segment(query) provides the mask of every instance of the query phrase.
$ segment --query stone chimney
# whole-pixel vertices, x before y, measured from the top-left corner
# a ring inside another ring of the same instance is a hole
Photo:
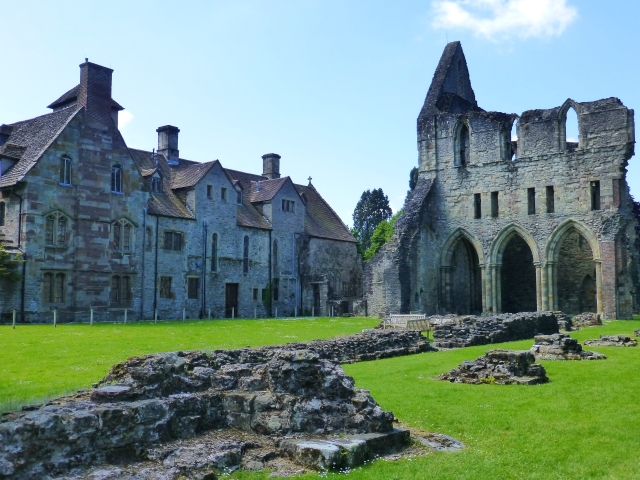
[[[88,124],[101,128],[109,128],[113,126],[112,109],[112,100],[111,96],[112,86],[112,76],[113,70],[90,62],[86,58],[84,63],[80,65],[81,72],[78,93],[78,105],[85,107],[85,116]]]
[[[169,165],[179,165],[178,135],[180,131],[177,127],[168,125],[157,128],[158,136],[158,153],[163,154],[167,159]]]
[[[263,162],[263,171],[262,175],[270,179],[275,179],[280,178],[280,160],[281,156],[277,154],[273,153],[269,153],[262,156]]]

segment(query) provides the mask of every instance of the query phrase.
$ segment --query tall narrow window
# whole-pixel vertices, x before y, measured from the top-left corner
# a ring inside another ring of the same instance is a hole
[[[122,240],[122,247],[123,251],[130,251],[131,247],[131,225],[128,223],[124,223],[123,227]]]
[[[111,288],[111,302],[112,304],[116,304],[120,303],[121,296],[120,293],[120,277],[116,275],[112,277]]]
[[[476,219],[480,219],[481,217],[481,195],[480,193],[476,193],[475,195],[474,193],[474,218]]]
[[[61,273],[57,273],[55,276],[54,303],[63,303],[65,300],[65,274]]]
[[[114,249],[116,250],[120,250],[121,248],[122,231],[122,227],[120,223],[115,223],[113,227],[113,237]]]
[[[237,203],[238,205],[242,205],[243,202],[242,197],[242,191],[237,191]]]
[[[223,187],[221,189],[221,200],[224,202],[228,201],[227,200],[227,188]]]
[[[499,215],[498,193],[499,192],[491,192],[491,216],[496,219]]]
[[[71,185],[71,159],[66,156],[60,158],[60,184],[65,185]]]
[[[161,178],[157,177],[152,177],[151,180],[151,191],[152,193],[156,193],[158,194],[162,192],[162,182]]]
[[[188,280],[188,299],[198,299],[198,297],[200,286],[200,279],[196,277],[189,277]]]
[[[590,182],[591,200],[591,210],[600,210],[601,206],[600,197],[600,183],[601,182],[597,181]]]
[[[549,213],[554,213],[555,211],[554,198],[554,187],[552,186],[546,186],[546,212]]]
[[[219,234],[215,233],[212,236],[212,241],[211,264],[211,271],[213,272],[217,272],[218,270],[218,235]]]
[[[45,219],[45,243],[47,246],[64,247],[67,241],[67,229],[68,221],[66,217],[59,213],[55,213],[48,215]]]
[[[211,185],[207,185],[206,190],[207,199],[212,199],[212,194],[213,186]]]
[[[152,250],[153,240],[153,231],[151,227],[146,227],[145,236],[145,248],[148,252]]]
[[[535,188],[528,188],[527,191],[528,211],[528,215],[533,215],[536,213],[535,204]]]
[[[272,249],[273,258],[272,263],[273,261],[273,265],[275,268],[278,264],[278,242],[279,241],[275,240],[273,242],[273,251]]]
[[[162,276],[160,279],[160,286],[159,284],[160,292],[160,298],[171,299],[172,281],[172,277]]]
[[[130,277],[126,276],[121,277],[120,292],[120,302],[125,305],[128,305],[130,300]]]
[[[123,189],[122,174],[122,167],[119,165],[113,165],[111,173],[111,192],[116,193],[122,193]]]
[[[46,272],[43,277],[43,302],[48,303],[53,302],[53,291],[54,277],[53,273]]]
[[[5,202],[0,202],[0,226],[4,226],[5,224],[6,205]]]
[[[248,273],[249,267],[249,237],[245,235],[244,239],[243,256],[243,273]]]
[[[572,151],[579,147],[580,140],[579,129],[579,124],[577,112],[571,107],[566,110],[564,121],[564,137],[566,151]]]
[[[279,299],[279,278],[275,278],[273,281],[273,299],[276,301],[280,300]]]
[[[54,245],[54,236],[55,216],[53,215],[48,215],[45,220],[45,245]]]
[[[470,137],[469,130],[466,124],[463,124],[460,128],[456,142],[457,144],[457,157],[455,160],[455,164],[459,166],[464,166],[468,164],[470,159]]]

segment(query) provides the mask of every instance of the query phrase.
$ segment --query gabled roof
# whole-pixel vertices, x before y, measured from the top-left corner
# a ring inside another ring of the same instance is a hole
[[[78,93],[81,85],[77,85],[77,86],[69,90],[56,100],[47,107],[55,110],[59,109],[77,102]],[[124,108],[112,99],[112,108],[119,110],[124,110]]]
[[[36,163],[40,157],[71,120],[80,109],[71,107],[28,120],[10,124],[11,132],[4,145],[0,146],[0,155],[5,155],[18,160],[0,179],[0,188],[14,185],[21,180]]]
[[[171,168],[172,173],[171,188],[176,189],[193,187],[206,175],[215,164],[220,162],[217,160],[205,163],[194,163],[185,165],[181,159],[180,165]]]
[[[281,177],[281,178],[269,180],[263,180],[252,182],[248,193],[252,203],[266,202],[272,200],[281,188],[289,181],[291,181],[289,177]]]
[[[306,206],[307,214],[305,217],[305,233],[310,236],[355,243],[356,241],[338,215],[321,196],[317,191],[313,185],[309,184],[308,186],[294,185],[300,195],[306,197]]]

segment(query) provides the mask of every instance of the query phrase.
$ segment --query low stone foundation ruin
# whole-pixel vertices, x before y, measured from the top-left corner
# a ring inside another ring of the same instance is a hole
[[[584,351],[578,341],[565,334],[554,334],[552,335],[537,335],[534,339],[535,343],[530,350],[537,360],[591,360],[606,359],[605,355],[596,352]]]
[[[469,315],[465,316],[457,316],[453,315],[428,317],[434,327],[433,335],[434,346],[440,348],[456,348],[528,339],[533,337],[537,334],[550,334],[558,332],[558,321],[555,313],[543,311],[539,312],[526,312],[514,314],[505,314],[483,317]]]
[[[456,368],[447,373],[440,375],[438,379],[456,383],[483,384],[509,384],[532,385],[548,382],[545,369],[542,365],[535,363],[535,359],[531,352],[526,350],[518,351],[512,350],[495,349],[486,352],[485,356],[478,357],[475,361],[464,361]]]
[[[598,314],[590,312],[586,312],[572,317],[571,322],[574,329],[579,329],[587,327],[597,326],[602,325],[601,317]]]
[[[393,428],[393,414],[382,410],[366,390],[358,389],[337,363],[422,352],[432,348],[418,332],[371,332],[332,340],[250,349],[166,353],[135,357],[112,367],[110,372],[94,389],[52,401],[43,406],[26,407],[21,411],[4,414],[0,423],[0,475],[11,475],[16,479],[45,478],[49,475],[78,475],[77,469],[86,469],[88,465],[106,462],[139,461],[149,457],[149,452],[169,456],[173,453],[158,453],[156,444],[188,438],[221,429],[233,429],[280,438],[293,436],[294,440],[278,444],[279,454],[300,460],[295,437],[301,435],[305,438],[332,435],[370,435],[364,443],[352,437],[357,458],[367,458],[398,446],[409,435]],[[247,446],[233,439],[211,441],[222,449],[206,454],[213,459],[200,464],[209,469],[228,464],[238,465]],[[341,454],[349,448],[337,447]],[[179,454],[174,462],[181,463]]]
[[[634,347],[638,345],[638,340],[633,339],[629,336],[621,335],[613,335],[607,336],[601,335],[599,339],[590,339],[584,341],[584,345],[588,346],[627,347]]]

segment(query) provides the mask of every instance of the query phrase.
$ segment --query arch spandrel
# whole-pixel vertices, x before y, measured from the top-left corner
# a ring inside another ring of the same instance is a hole
[[[458,227],[450,234],[447,240],[444,244],[441,251],[441,258],[440,265],[443,267],[450,266],[454,250],[458,242],[465,238],[472,245],[476,252],[479,261],[479,265],[482,266],[485,264],[484,257],[484,253],[481,245],[478,241],[472,234],[462,227]]]
[[[503,228],[493,240],[490,251],[490,263],[498,265],[502,264],[502,257],[504,250],[511,239],[514,235],[518,235],[526,242],[530,249],[533,257],[534,264],[538,265],[540,262],[540,257],[537,244],[531,234],[518,224],[510,224]]]
[[[573,219],[567,219],[555,228],[548,241],[545,250],[545,257],[547,262],[558,262],[559,256],[560,246],[567,232],[574,228],[586,239],[590,246],[593,253],[593,260],[599,262],[601,257],[600,252],[600,246],[597,238],[590,228],[581,222]]]

